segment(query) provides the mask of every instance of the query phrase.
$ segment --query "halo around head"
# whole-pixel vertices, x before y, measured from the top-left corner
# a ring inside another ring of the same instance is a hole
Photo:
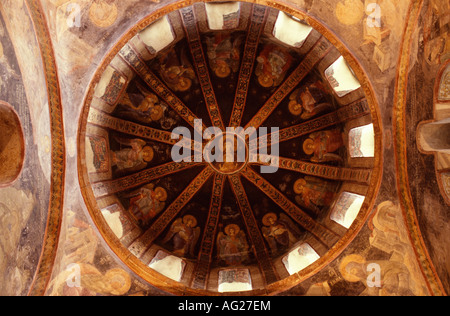
[[[149,162],[153,160],[154,156],[154,151],[152,147],[151,146],[147,146],[143,148],[143,152],[147,154],[144,157],[144,161]]]
[[[276,221],[278,220],[278,216],[274,213],[269,213],[267,214],[263,217],[262,222],[265,226],[270,226],[271,224],[270,219],[274,219],[272,220]]]
[[[314,147],[313,149],[314,141],[315,140],[310,139],[306,139],[303,145],[303,149],[306,155],[312,155],[314,152]]]
[[[240,231],[240,227],[238,225],[234,224],[229,224],[231,225],[226,226],[224,232],[228,235],[230,235],[230,230],[232,230],[232,228],[235,232],[235,234],[238,234]]]
[[[168,196],[167,192],[164,188],[160,187],[159,187],[155,189],[155,194],[160,196],[158,200],[162,201],[160,202],[165,202],[167,200]]]
[[[190,221],[192,221],[192,227],[196,227],[198,222],[197,223],[197,219],[194,216],[190,215],[185,215],[183,219],[183,223],[185,223],[185,224],[189,222]]]
[[[303,192],[303,188],[305,187],[307,183],[305,179],[300,179],[296,181],[294,185],[294,192],[297,194],[301,194]]]

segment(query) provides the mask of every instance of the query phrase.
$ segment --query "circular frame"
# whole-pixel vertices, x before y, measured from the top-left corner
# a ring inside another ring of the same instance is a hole
[[[102,215],[98,206],[91,187],[88,175],[83,169],[86,128],[90,105],[94,95],[94,88],[99,81],[103,72],[124,45],[143,29],[160,18],[173,11],[201,2],[218,2],[213,0],[179,0],[157,9],[128,30],[112,48],[101,63],[91,81],[85,97],[79,122],[78,139],[78,173],[81,191],[89,213],[100,234],[111,249],[124,264],[144,280],[153,286],[174,295],[212,296],[225,295],[257,296],[264,295],[275,295],[285,292],[319,272],[338,257],[347,247],[361,230],[368,218],[374,205],[377,194],[381,185],[383,158],[383,137],[378,102],[372,85],[369,81],[368,76],[356,58],[334,33],[327,28],[322,22],[292,5],[276,1],[260,0],[241,0],[245,2],[258,4],[279,10],[305,21],[335,46],[354,71],[357,78],[360,82],[369,106],[375,135],[375,154],[372,175],[365,200],[357,217],[350,228],[345,234],[327,253],[314,263],[299,272],[274,283],[268,285],[263,289],[259,289],[246,292],[220,293],[208,290],[194,289],[183,284],[172,280],[160,274],[147,266],[129,251],[112,232]]]

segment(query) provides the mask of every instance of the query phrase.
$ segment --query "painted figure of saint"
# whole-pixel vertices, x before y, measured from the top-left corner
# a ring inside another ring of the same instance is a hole
[[[281,84],[281,83],[285,77],[288,70],[292,64],[293,59],[292,56],[282,49],[271,44],[267,44],[257,59],[256,74],[259,82],[262,87],[268,88],[275,87]]]
[[[232,41],[230,34],[218,33],[213,37],[208,37],[206,41],[207,45],[207,53],[209,60],[211,68],[217,77],[221,78],[225,78],[229,76],[232,72],[234,73],[239,70],[240,62],[240,58],[239,49],[242,41],[242,37],[238,37]]]
[[[163,243],[167,243],[170,241],[172,241],[174,249],[174,254],[181,257],[184,257],[189,254],[190,256],[194,257],[194,249],[197,243],[198,239],[200,235],[200,229],[197,225],[197,221],[195,217],[191,215],[187,215],[182,218],[177,219],[172,225],[168,233],[164,239]]]
[[[267,213],[263,218],[262,222],[264,226],[262,229],[263,235],[270,247],[273,256],[288,249],[297,241],[295,235],[299,235],[299,231],[290,219],[284,214],[280,214],[280,218],[274,213]]]
[[[224,228],[225,233],[220,232],[217,239],[217,243],[218,255],[220,259],[224,261],[228,265],[238,265],[247,260],[248,258],[248,252],[249,246],[247,242],[245,234],[240,230],[239,226],[234,224],[230,224]]]
[[[123,145],[130,146],[128,147],[111,153],[112,159],[112,165],[117,167],[119,171],[136,171],[141,170],[147,166],[149,162],[153,161],[154,155],[154,151],[152,147],[146,145],[146,142],[140,139],[122,139],[116,138],[117,141]]]
[[[179,57],[176,51],[173,49],[162,55],[159,59],[160,74],[167,85],[174,91],[185,92],[191,88],[195,77],[195,73],[192,66],[187,57],[185,50],[182,50]]]
[[[245,144],[236,137],[234,137],[234,141],[228,137],[224,137],[223,154],[223,163],[218,163],[220,172],[227,174],[233,173],[243,166],[243,163],[239,161],[238,153],[246,151]]]
[[[343,136],[340,130],[336,129],[332,130],[322,131],[316,132],[311,134],[308,139],[304,142],[303,147],[304,152],[308,155],[312,155],[311,161],[316,162],[342,161],[342,158],[338,155],[334,153],[342,147],[344,146]]]
[[[322,99],[325,94],[324,88],[321,82],[319,81],[314,83],[307,86],[296,89],[290,96],[289,109],[290,113],[296,116],[300,116],[304,120],[308,120],[316,115],[332,108],[329,103],[317,103]]]
[[[127,117],[146,124],[153,122],[159,121],[163,118],[166,106],[162,103],[161,103],[156,95],[152,93],[148,93],[143,100],[136,105],[131,99],[127,92],[121,101],[121,104],[125,105],[127,109],[122,109],[119,113],[120,116]]]
[[[128,210],[130,214],[134,216],[138,221],[140,220],[146,223],[152,219],[162,211],[165,207],[165,203],[168,197],[167,192],[164,188],[160,187],[155,188],[155,184],[150,184],[141,188],[130,195],[126,196],[130,198],[130,205]]]
[[[322,207],[329,207],[332,203],[335,197],[334,186],[328,182],[319,178],[307,176],[296,181],[294,185],[294,191],[297,195],[295,199],[298,204],[311,210],[315,212],[319,212]]]

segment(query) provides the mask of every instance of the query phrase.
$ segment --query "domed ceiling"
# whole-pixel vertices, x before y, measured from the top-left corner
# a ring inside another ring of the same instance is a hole
[[[294,286],[332,261],[356,235],[367,217],[380,179],[380,129],[376,106],[362,71],[349,53],[329,42],[337,43],[331,34],[316,22],[298,12],[285,13],[265,6],[231,2],[222,4],[199,4],[181,9],[158,12],[144,20],[118,44],[100,67],[91,85],[80,126],[79,146],[81,154],[79,168],[81,187],[91,215],[108,245],[132,270],[154,285],[173,293],[204,294],[229,293],[272,294]],[[236,149],[217,150],[236,140]],[[240,127],[249,133],[233,134],[231,129]],[[218,158],[214,162],[206,156],[208,152]]]

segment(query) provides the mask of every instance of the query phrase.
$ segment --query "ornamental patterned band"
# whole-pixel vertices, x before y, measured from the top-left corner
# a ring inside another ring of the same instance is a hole
[[[219,221],[220,210],[222,205],[223,192],[226,176],[221,174],[215,174],[212,196],[209,214],[207,224],[204,233],[197,265],[194,273],[193,288],[205,289],[207,280],[209,273],[213,252],[216,233]]]
[[[179,195],[179,196],[164,212],[138,240],[131,245],[129,249],[136,257],[140,258],[151,245],[157,237],[161,234],[177,215],[204,185],[209,178],[215,173],[210,167],[206,167],[191,183],[184,192]]]

